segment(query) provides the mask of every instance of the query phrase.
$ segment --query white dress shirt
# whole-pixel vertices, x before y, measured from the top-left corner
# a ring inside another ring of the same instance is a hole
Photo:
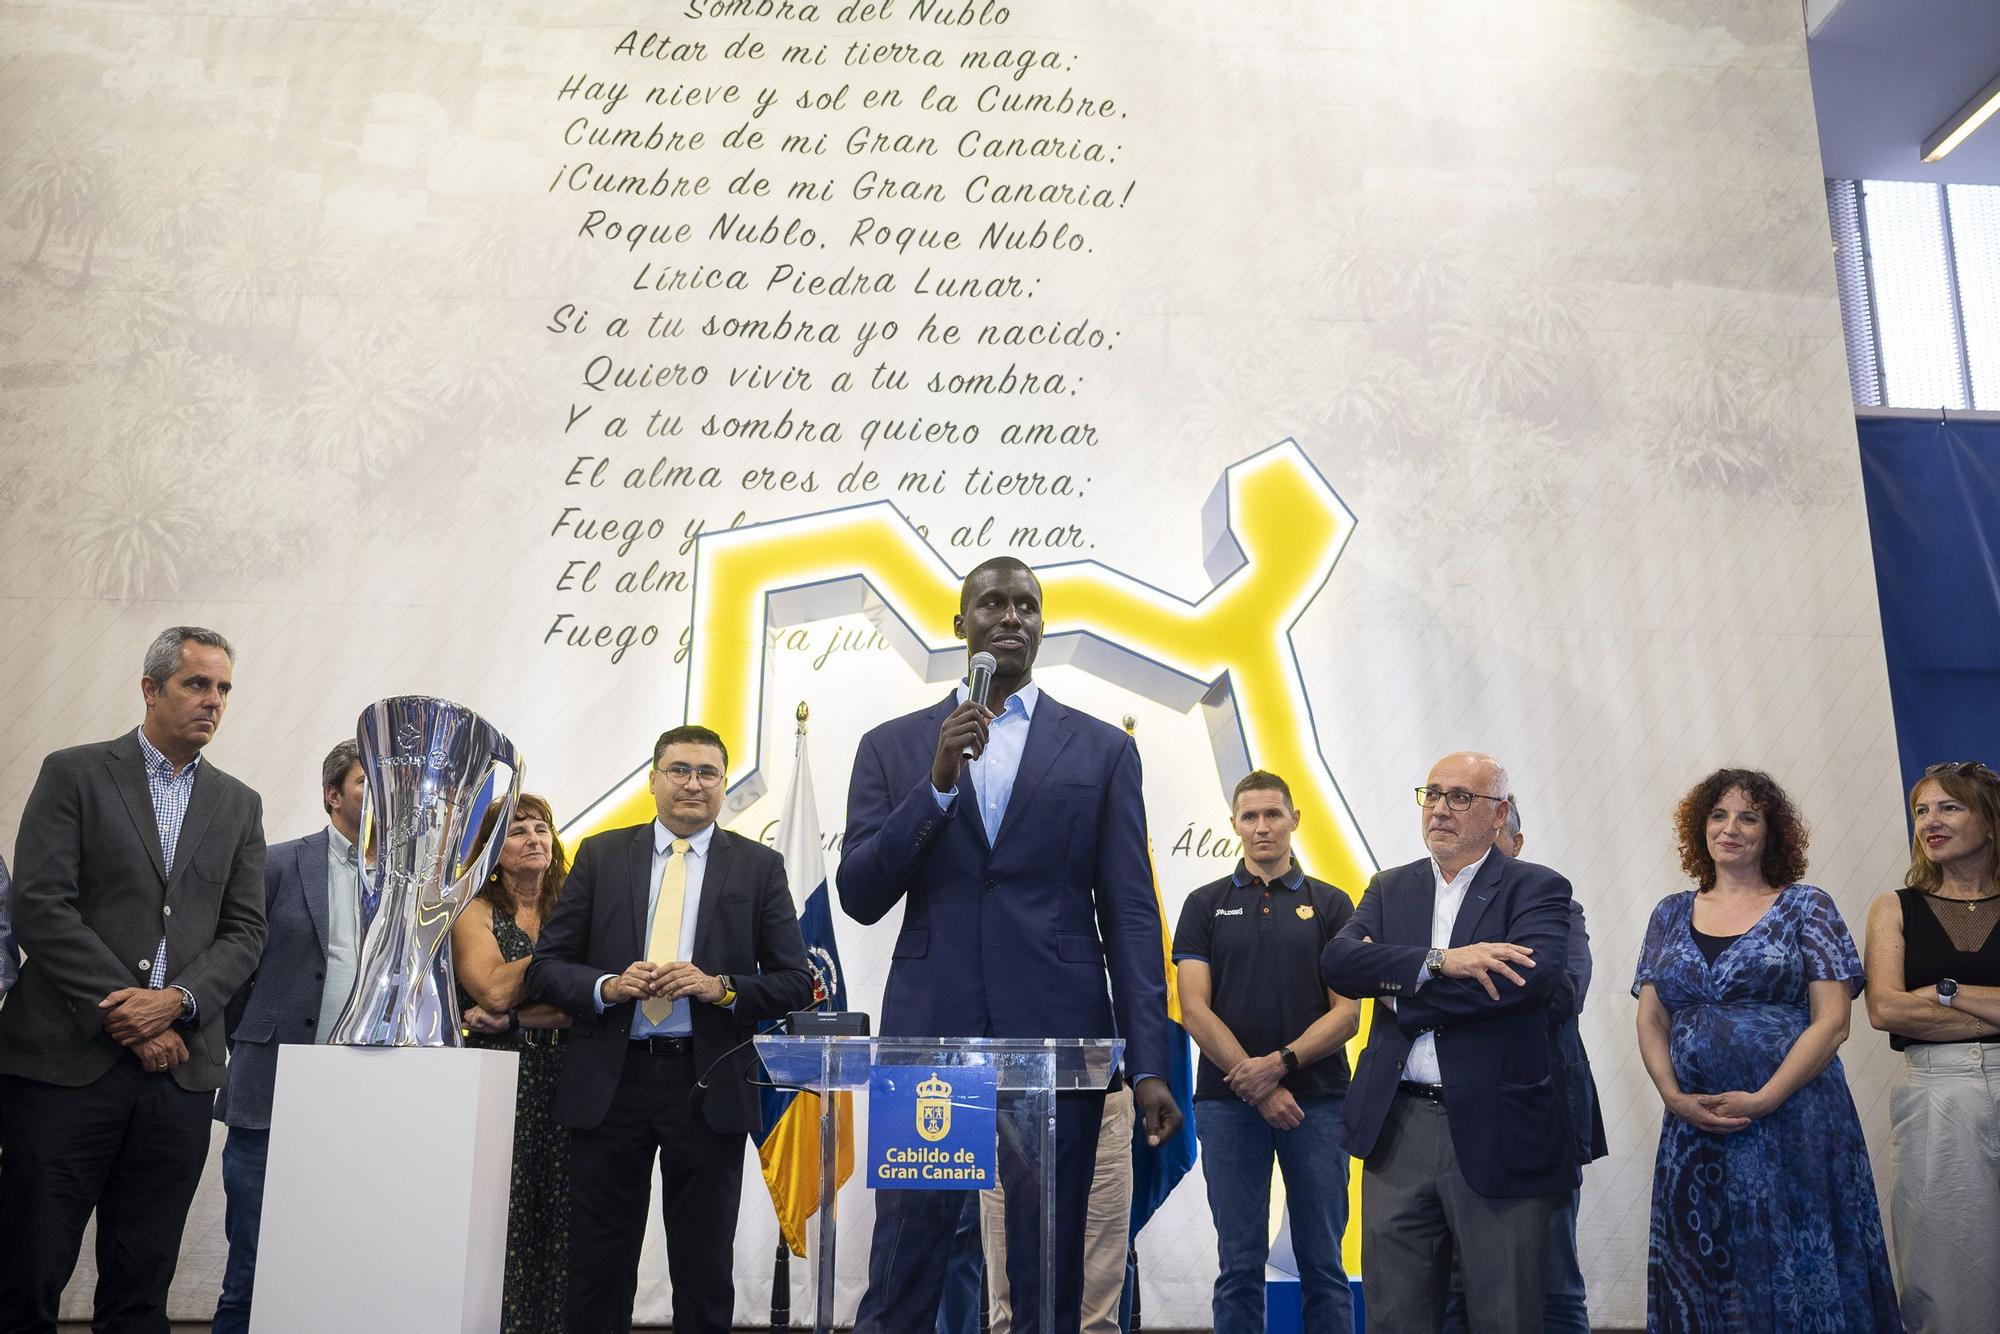
[[[1432,864],[1434,880],[1434,900],[1429,945],[1433,948],[1448,948],[1453,930],[1468,890],[1491,852],[1490,848],[1479,859],[1463,868],[1453,877],[1447,880],[1434,858]],[[1444,1082],[1437,1055],[1435,1033],[1425,1031],[1414,1040],[1403,1071],[1403,1079],[1429,1085],[1440,1085]],[[1415,990],[1419,991],[1433,976],[1427,967],[1420,970]]]

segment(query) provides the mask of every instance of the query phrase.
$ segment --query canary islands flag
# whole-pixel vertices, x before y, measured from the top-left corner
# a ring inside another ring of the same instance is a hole
[[[777,846],[783,858],[813,978],[813,1009],[845,1010],[844,982],[835,941],[821,833],[809,776],[804,731],[798,738],[794,768],[780,817]],[[758,1154],[784,1241],[794,1255],[806,1255],[806,1222],[818,1208],[820,1194],[820,1107],[818,1095],[769,1088],[762,1090],[762,1129]],[[844,1184],[854,1172],[852,1093],[840,1093],[840,1138],[836,1150],[837,1184]]]

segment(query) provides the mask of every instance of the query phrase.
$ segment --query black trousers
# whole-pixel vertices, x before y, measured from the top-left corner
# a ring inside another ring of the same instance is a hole
[[[654,1053],[638,1045],[628,1049],[620,1081],[603,1124],[593,1130],[572,1130],[570,1138],[572,1215],[566,1334],[626,1334],[630,1327],[656,1151],[658,1155],[675,1334],[729,1334],[733,1315],[733,1244],[738,1218],[746,1134],[713,1131],[703,1117],[693,1055]]]
[[[121,1058],[111,1070],[90,1085],[70,1088],[17,1077],[0,1077],[0,1334],[54,1334],[61,1293],[74,1271],[86,1224],[95,1210],[98,1273],[92,1327],[100,1334],[167,1334],[167,1293],[176,1268],[185,1221],[205,1164],[210,1138],[212,1094],[184,1091],[165,1073],[146,1073],[135,1060]]]
[[[1104,1093],[1064,1093],[1056,1097],[1056,1195],[1050,1282],[1054,1292],[1055,1330],[1041,1329],[1039,1189],[1018,1131],[1033,1129],[1026,1121],[1010,1125],[1009,1107],[1025,1107],[1010,1094],[1001,1093],[997,1165],[1006,1194],[1007,1273],[1015,1334],[1074,1334],[1081,1322],[1084,1239],[1105,1098]],[[856,1316],[855,1334],[905,1334],[932,1330],[935,1324],[957,1220],[967,1191],[886,1189],[875,1191],[876,1216],[868,1267],[868,1283]]]

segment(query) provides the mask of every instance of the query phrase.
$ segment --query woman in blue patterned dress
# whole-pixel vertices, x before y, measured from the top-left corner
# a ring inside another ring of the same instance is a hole
[[[1683,866],[1699,887],[1663,899],[1650,921],[1635,982],[1640,1050],[1666,1109],[1655,1169],[1648,1269],[1648,1330],[1692,1334],[1901,1330],[1866,1147],[1837,1055],[1863,973],[1853,942],[1833,901],[1819,888],[1797,882],[1805,870],[1806,831],[1788,797],[1766,773],[1726,768],[1701,781],[1681,802],[1675,817]]]

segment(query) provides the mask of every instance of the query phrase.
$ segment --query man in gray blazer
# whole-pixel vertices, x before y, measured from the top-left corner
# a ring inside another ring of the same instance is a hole
[[[153,641],[139,683],[146,711],[140,727],[111,741],[65,749],[48,756],[22,814],[12,900],[15,931],[25,956],[19,980],[0,1010],[0,1315],[0,1331],[54,1331],[59,1297],[74,1268],[86,1222],[96,1210],[98,1271],[93,1324],[98,1331],[165,1331],[165,1306],[187,1213],[208,1153],[210,1097],[224,1077],[224,1010],[253,971],[264,938],[262,805],[256,793],[199,757],[219,726],[231,690],[233,654],[221,634],[177,625]]]
[[[357,743],[350,739],[335,745],[323,760],[321,793],[329,824],[318,832],[270,847],[264,876],[268,937],[255,975],[232,1007],[229,1069],[213,1115],[229,1127],[222,1158],[228,1260],[212,1327],[216,1334],[244,1334],[249,1328],[279,1045],[324,1042],[351,993],[358,959],[359,839],[366,789]]]

